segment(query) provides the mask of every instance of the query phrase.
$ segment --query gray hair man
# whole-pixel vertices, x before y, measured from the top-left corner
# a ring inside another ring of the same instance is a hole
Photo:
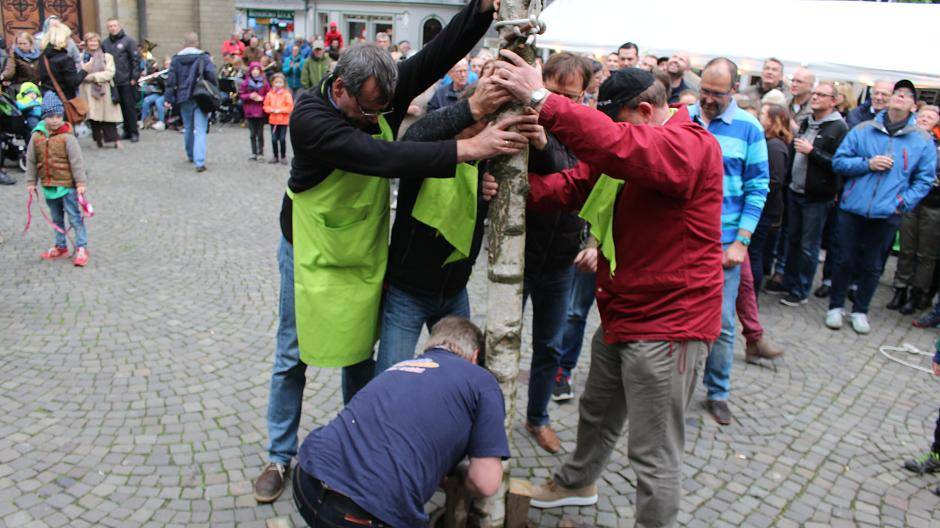
[[[880,79],[875,81],[870,91],[870,99],[851,111],[846,118],[846,124],[850,130],[862,122],[874,119],[877,114],[886,108],[889,100],[894,91],[893,82],[884,79]]]
[[[303,442],[293,482],[294,500],[299,511],[311,526],[427,526],[428,520],[424,507],[444,477],[452,473],[472,496],[491,496],[497,492],[502,476],[502,460],[509,458],[510,452],[504,428],[505,408],[501,390],[495,378],[476,364],[484,343],[482,332],[468,320],[450,315],[439,321],[433,328],[422,355],[396,364],[380,375],[354,398],[329,424],[311,433]],[[468,457],[470,464],[461,464]]]
[[[760,110],[763,97],[769,92],[773,90],[778,90],[784,93],[788,93],[784,80],[784,66],[781,60],[771,57],[764,61],[759,82],[744,89],[741,93],[749,97],[752,107]]]
[[[343,395],[346,402],[374,376],[373,347],[376,341],[388,248],[390,178],[453,178],[455,164],[519,151],[528,144],[522,135],[504,130],[517,120],[497,124],[471,139],[428,142],[394,142],[411,101],[441,78],[455,63],[467,55],[488,29],[493,18],[494,0],[472,0],[441,33],[413,57],[395,64],[389,53],[374,45],[353,46],[344,53],[331,74],[320,86],[301,95],[290,118],[290,133],[294,156],[280,217],[282,235],[278,256],[281,279],[279,321],[268,411],[269,463],[253,486],[258,502],[272,502],[281,494],[291,461],[297,452],[297,438],[306,366],[343,367]]]

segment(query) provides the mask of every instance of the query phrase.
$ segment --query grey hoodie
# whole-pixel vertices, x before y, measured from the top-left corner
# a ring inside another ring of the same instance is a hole
[[[790,190],[801,194],[805,194],[805,186],[809,159],[808,155],[795,151],[791,171],[791,178]],[[842,116],[839,112],[835,110],[817,122],[811,113],[807,119],[807,129],[799,138],[804,139],[812,144],[818,134],[822,124],[833,121],[841,120]]]

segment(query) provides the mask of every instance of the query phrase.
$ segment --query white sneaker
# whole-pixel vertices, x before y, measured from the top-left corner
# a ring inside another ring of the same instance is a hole
[[[836,308],[828,310],[825,321],[825,325],[829,328],[834,330],[838,330],[842,328],[844,312],[842,308]]]
[[[864,335],[869,333],[871,328],[866,314],[862,313],[851,313],[850,318],[851,324],[854,331],[859,334]]]
[[[165,130],[165,125],[162,121],[157,121],[153,123],[152,128],[159,131]]]

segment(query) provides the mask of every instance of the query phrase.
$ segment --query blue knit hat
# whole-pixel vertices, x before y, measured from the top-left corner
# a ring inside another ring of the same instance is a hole
[[[44,118],[50,115],[64,115],[64,105],[55,92],[50,91],[44,94],[41,108],[42,110],[42,117]]]

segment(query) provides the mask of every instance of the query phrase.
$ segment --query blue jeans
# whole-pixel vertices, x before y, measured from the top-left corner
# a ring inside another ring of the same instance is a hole
[[[208,116],[200,109],[192,99],[179,104],[181,117],[185,128],[184,141],[187,156],[190,161],[194,163],[196,167],[201,167],[205,165],[206,152],[206,136],[208,129]]]
[[[838,220],[838,231],[839,249],[833,273],[829,309],[843,308],[847,291],[853,277],[858,277],[858,287],[853,306],[852,313],[867,313],[885,264],[885,255],[889,252],[901,220],[900,214],[884,219],[869,219],[840,209]]]
[[[381,332],[375,371],[376,376],[380,374],[398,362],[414,358],[415,350],[423,326],[427,326],[429,331],[443,317],[453,315],[469,318],[470,314],[469,299],[465,288],[451,298],[437,295],[419,295],[410,293],[390,285],[383,299],[381,319]]]
[[[144,97],[141,110],[142,120],[145,120],[152,115],[153,111],[151,108],[154,108],[158,121],[164,122],[165,116],[165,109],[164,104],[165,98],[163,94],[151,93]]]
[[[576,366],[582,349],[587,317],[595,300],[596,274],[590,273],[574,272],[569,295],[567,319],[562,331],[560,368],[564,376],[569,377]]]
[[[733,362],[733,350],[735,338],[735,324],[736,304],[741,276],[741,265],[733,268],[724,268],[723,296],[722,301],[722,324],[720,336],[711,349],[707,358],[703,379],[707,392],[707,400],[712,401],[727,400],[730,395],[730,381]],[[726,244],[723,249],[728,249]]]
[[[531,295],[533,306],[532,333],[532,360],[530,370],[528,392],[527,422],[535,427],[549,424],[548,406],[551,396],[555,377],[561,357],[561,329],[565,321],[568,307],[569,295],[574,266],[570,265],[560,270],[537,273],[526,273],[524,279],[524,302]]]
[[[271,380],[267,418],[269,438],[269,461],[285,465],[297,454],[298,442],[297,434],[301,413],[306,366],[300,359],[295,315],[294,294],[294,265],[293,246],[282,236],[278,251],[278,264],[280,275],[279,318],[276,340],[276,349]],[[343,383],[344,403],[348,402],[354,393],[350,393],[350,385],[366,384],[373,371],[371,358],[363,362],[343,369]]]
[[[813,202],[806,199],[805,195],[790,191],[788,211],[788,253],[783,286],[791,294],[801,299],[808,298],[816,272],[823,231],[831,202]]]
[[[77,199],[77,191],[71,189],[68,194],[60,198],[46,200],[48,206],[50,210],[50,215],[54,224],[66,232],[64,215],[68,213],[69,223],[75,234],[75,248],[87,247],[87,233]],[[67,247],[67,238],[66,234],[55,231],[55,245],[58,247]]]

